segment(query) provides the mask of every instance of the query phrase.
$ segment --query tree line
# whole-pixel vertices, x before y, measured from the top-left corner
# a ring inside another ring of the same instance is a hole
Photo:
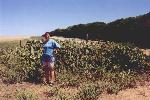
[[[150,41],[148,33],[149,35],[150,33],[150,11],[149,13],[142,15],[134,17],[131,17],[123,19],[119,19],[109,23],[100,22],[96,22],[85,24],[80,24],[67,27],[69,28],[63,29],[57,29],[51,32],[53,35],[57,36],[61,36],[69,38],[74,38],[87,39],[87,33],[88,35],[88,39],[91,40],[102,40],[106,41],[123,42],[128,42],[133,43],[139,47],[150,48],[150,44],[149,46]]]

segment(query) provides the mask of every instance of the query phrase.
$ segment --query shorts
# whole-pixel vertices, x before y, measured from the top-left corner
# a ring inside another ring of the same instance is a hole
[[[42,62],[44,61],[45,62],[54,62],[55,61],[55,57],[53,56],[48,55],[44,54],[42,56],[42,60],[41,58]]]
[[[42,55],[42,59],[40,60],[42,60],[42,64],[44,68],[44,70],[54,70],[54,67],[55,57],[47,55]]]

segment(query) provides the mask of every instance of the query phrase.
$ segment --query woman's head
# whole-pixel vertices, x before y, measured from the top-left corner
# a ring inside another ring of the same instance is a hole
[[[46,32],[46,33],[42,35],[42,41],[45,42],[45,41],[50,40],[48,39],[52,36],[50,32]]]

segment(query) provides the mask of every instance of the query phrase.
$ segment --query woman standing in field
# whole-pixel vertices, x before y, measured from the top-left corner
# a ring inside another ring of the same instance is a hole
[[[50,38],[52,37],[51,33],[47,32],[46,33],[42,35],[43,47],[43,52],[41,60],[42,60],[42,64],[44,69],[44,75],[43,79],[44,77],[43,81],[46,81],[47,84],[53,84],[55,80],[55,76],[56,78],[55,73],[54,66],[55,58],[53,53],[54,49],[60,48],[60,45],[54,40]]]

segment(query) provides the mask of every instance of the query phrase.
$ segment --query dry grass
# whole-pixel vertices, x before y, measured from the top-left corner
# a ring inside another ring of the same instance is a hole
[[[21,40],[31,38],[28,36],[0,36],[0,42],[5,42],[10,41]]]

